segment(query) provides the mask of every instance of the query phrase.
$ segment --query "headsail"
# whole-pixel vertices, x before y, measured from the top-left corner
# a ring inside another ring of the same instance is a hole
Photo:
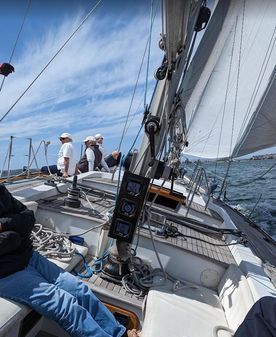
[[[240,156],[272,146],[274,146],[276,142],[276,119],[275,108],[276,100],[275,96],[276,90],[276,67],[275,67],[268,86],[255,112],[252,116],[243,135],[236,147],[233,154],[236,157]]]
[[[184,102],[188,132],[188,138],[190,145],[185,152],[194,155],[209,158],[222,158],[247,154],[276,144],[276,117],[272,110],[276,104],[275,88],[276,26],[275,16],[276,12],[276,2],[272,0],[265,0],[261,2],[257,0],[243,1],[225,0],[218,2],[206,31],[182,84],[182,101]]]

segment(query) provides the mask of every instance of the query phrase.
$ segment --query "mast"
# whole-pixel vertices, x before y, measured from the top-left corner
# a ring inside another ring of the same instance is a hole
[[[173,112],[179,102],[177,93],[180,81],[187,62],[187,57],[199,11],[201,6],[201,2],[194,0],[192,2],[187,0],[162,0],[163,11],[163,15],[162,19],[164,30],[161,35],[162,39],[159,44],[164,49],[165,55],[163,62],[161,66],[156,73],[159,78],[149,108],[149,115],[145,125],[152,123],[156,125],[153,138],[148,133],[144,136],[138,157],[135,173],[142,175],[146,175],[152,161],[152,154],[154,153],[156,159],[160,160],[171,127],[175,122],[175,117]],[[151,143],[154,137],[154,144]],[[162,80],[160,74],[164,76]]]

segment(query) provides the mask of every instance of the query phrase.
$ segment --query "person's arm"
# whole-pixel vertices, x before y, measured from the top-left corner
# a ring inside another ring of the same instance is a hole
[[[110,172],[110,169],[107,164],[105,160],[104,159],[103,157],[101,161],[102,170],[106,172]]]
[[[86,155],[88,163],[88,171],[94,171],[94,166],[95,156],[93,150],[89,148],[87,148],[86,151]]]
[[[70,158],[69,160],[69,157],[64,157],[64,168],[63,177],[68,177],[69,162]]]
[[[34,225],[35,221],[34,213],[18,200],[13,197],[5,187],[1,186],[0,191],[0,201],[3,205],[4,212],[2,217],[0,218],[1,228],[1,232],[10,231],[14,231],[18,233],[22,237],[29,236]]]
[[[21,237],[25,237],[29,235],[30,234],[35,222],[35,217],[34,219],[33,211],[26,209],[26,210],[16,214],[10,214],[5,217],[0,218],[0,222],[2,223],[2,232],[9,231],[14,231],[18,233]]]
[[[16,250],[20,245],[22,240],[19,234],[13,231],[6,231],[8,232],[4,232],[0,233],[0,256],[4,255]]]

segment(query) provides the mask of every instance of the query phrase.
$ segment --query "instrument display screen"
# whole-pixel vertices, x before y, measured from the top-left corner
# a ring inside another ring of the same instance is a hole
[[[141,183],[133,180],[128,180],[126,184],[126,191],[130,194],[134,195],[138,195],[141,191],[142,187]]]
[[[120,236],[124,237],[128,236],[130,230],[131,224],[125,222],[118,219],[116,222],[115,227],[115,233]]]
[[[135,234],[136,228],[142,211],[146,196],[147,196],[148,188],[150,182],[150,178],[144,177],[125,170],[121,184],[119,193],[117,197],[113,215],[108,235],[112,238],[131,243]]]
[[[121,203],[120,210],[121,213],[128,216],[133,216],[135,212],[136,208],[136,204],[135,203],[125,199],[123,199]]]

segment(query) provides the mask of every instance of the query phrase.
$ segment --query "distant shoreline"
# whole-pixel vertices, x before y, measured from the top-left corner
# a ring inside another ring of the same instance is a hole
[[[233,161],[238,161],[238,162],[242,161],[259,160],[276,160],[276,154],[265,154],[263,155],[255,155],[249,158],[234,158]],[[220,163],[229,161],[229,159],[217,159],[219,160],[212,159],[194,158],[184,158],[186,159],[182,159],[182,163],[186,163],[199,161],[206,162],[216,162],[216,161]]]
[[[276,159],[276,154],[266,154],[262,155],[257,155],[253,156],[250,158],[248,159],[251,160],[256,160],[271,159]]]

